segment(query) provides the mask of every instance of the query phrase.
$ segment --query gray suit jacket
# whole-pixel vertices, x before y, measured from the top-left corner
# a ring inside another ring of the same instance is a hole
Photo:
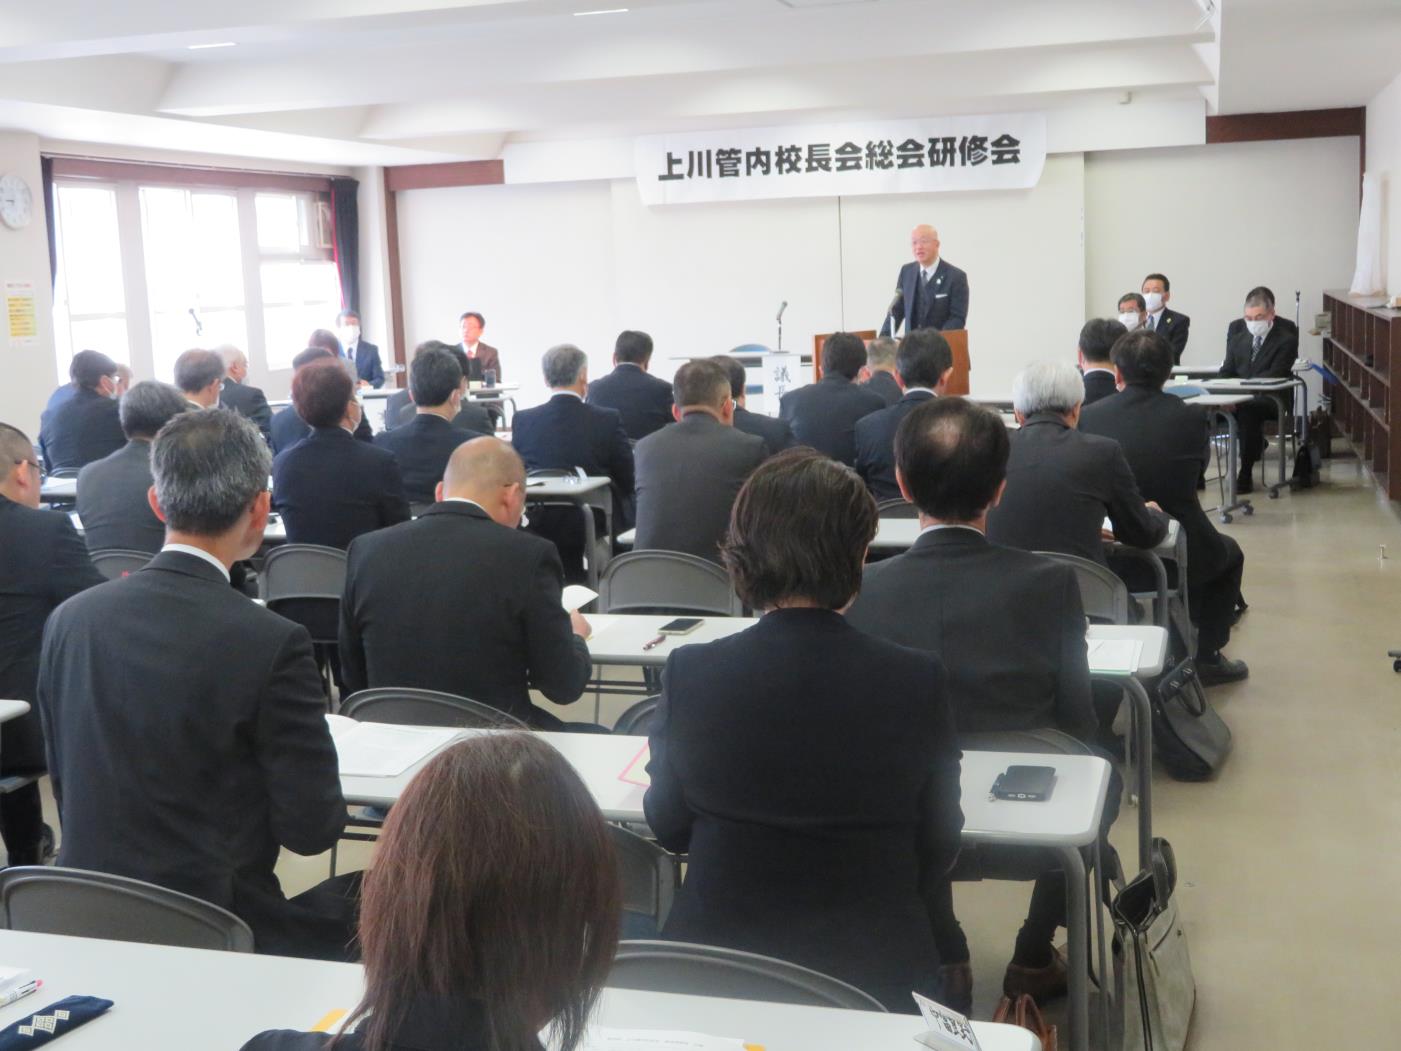
[[[763,439],[725,426],[704,412],[692,412],[675,425],[660,429],[638,442],[634,450],[636,470],[636,550],[663,550],[678,551],[719,562],[719,544],[726,532],[734,499],[749,474],[767,455]]]
[[[84,467],[79,473],[77,485],[77,511],[82,521],[88,550],[123,549],[158,553],[164,544],[165,527],[150,509],[147,494],[153,482],[150,464],[151,442],[132,439],[119,450]]]

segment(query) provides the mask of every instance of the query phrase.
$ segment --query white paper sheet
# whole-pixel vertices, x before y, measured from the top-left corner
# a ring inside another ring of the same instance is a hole
[[[416,727],[353,721],[342,716],[326,715],[338,756],[340,774],[344,776],[396,777],[459,735],[461,730],[450,727]]]
[[[1125,639],[1088,639],[1088,662],[1091,673],[1105,673],[1130,675],[1136,672],[1139,666],[1143,643],[1139,640]]]
[[[598,593],[585,586],[576,584],[566,586],[562,593],[562,606],[567,611],[577,611],[598,597]]]

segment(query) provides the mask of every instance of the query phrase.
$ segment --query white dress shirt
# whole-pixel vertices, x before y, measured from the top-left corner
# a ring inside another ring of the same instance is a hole
[[[163,546],[161,553],[176,552],[196,557],[217,568],[227,582],[231,579],[229,570],[222,562],[209,552],[193,546],[176,543],[168,543]]]

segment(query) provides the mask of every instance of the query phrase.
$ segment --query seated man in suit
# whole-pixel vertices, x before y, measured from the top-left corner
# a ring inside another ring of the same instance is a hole
[[[1127,293],[1119,299],[1117,306],[1118,319],[1127,331],[1131,332],[1144,327],[1147,315],[1145,298],[1139,293]]]
[[[545,404],[516,413],[512,421],[512,443],[530,471],[546,469],[582,469],[586,475],[611,478],[615,528],[624,529],[631,522],[635,477],[634,456],[618,411],[585,403],[588,380],[586,354],[574,345],[562,344],[547,350],[542,362],[545,381],[553,394]],[[582,579],[585,535],[578,511],[571,507],[536,507],[531,512],[530,530],[556,542],[569,580]]]
[[[1198,629],[1196,664],[1202,683],[1209,685],[1247,678],[1246,662],[1228,659],[1221,651],[1228,642],[1243,573],[1244,555],[1235,540],[1218,532],[1198,502],[1195,482],[1209,457],[1207,421],[1200,407],[1189,405],[1162,390],[1172,371],[1171,346],[1157,333],[1131,332],[1115,344],[1113,358],[1123,388],[1119,393],[1082,411],[1079,430],[1118,441],[1144,498],[1153,501],[1180,523],[1187,540],[1190,614]]]
[[[278,454],[305,438],[311,431],[311,427],[297,415],[294,406],[288,405],[273,416],[271,427],[271,441],[273,454]],[[309,346],[293,358],[292,363],[294,379],[297,371],[311,362],[326,358],[336,358],[336,353],[321,346]],[[362,417],[353,435],[356,439],[365,442],[371,442],[374,436],[368,420]]]
[[[0,828],[10,865],[39,865],[52,845],[52,830],[45,830],[38,780],[46,767],[42,731],[36,700],[39,654],[44,625],[53,609],[74,594],[103,582],[66,514],[40,510],[40,472],[29,438],[14,427],[0,423],[0,597],[0,697],[31,702],[31,712],[5,724],[0,739],[0,777],[36,777],[35,781],[0,796]]]
[[[953,369],[952,351],[945,339],[937,329],[919,329],[905,337],[898,350],[896,365],[902,397],[896,404],[873,413],[857,421],[855,428],[856,454],[855,467],[877,502],[902,498],[895,476],[895,437],[902,420],[919,405],[944,392]]]
[[[368,386],[378,390],[386,381],[378,346],[361,338],[360,318],[355,310],[344,310],[337,315],[338,336],[343,348],[343,357],[355,365],[358,386]]]
[[[446,344],[436,340],[430,340],[418,345],[414,353],[415,361],[419,354],[429,350],[443,351],[453,356],[463,373],[463,398],[457,414],[451,421],[455,428],[469,432],[474,436],[493,434],[494,429],[491,415],[485,407],[474,403],[470,400],[470,384],[466,377],[470,369],[469,362],[460,346]],[[385,430],[393,429],[389,426],[391,412],[397,412],[394,427],[400,427],[412,422],[416,413],[411,386],[398,393],[404,396],[391,396],[386,407]]]
[[[726,535],[735,498],[750,473],[766,458],[763,440],[734,429],[729,377],[716,361],[703,359],[684,363],[673,380],[677,425],[659,430],[638,443],[635,449],[637,509],[635,550],[663,550],[688,553],[720,564],[720,545]]]
[[[345,549],[357,535],[408,520],[410,513],[397,460],[391,451],[354,440],[353,432],[362,414],[353,381],[339,363],[324,359],[308,365],[294,375],[291,394],[298,415],[312,427],[311,435],[276,456],[273,465],[273,504],[283,517],[289,542],[314,544]]]
[[[498,349],[480,341],[485,325],[484,315],[475,311],[468,311],[460,315],[459,321],[461,336],[460,346],[469,361],[468,380],[485,382],[487,372],[493,373],[495,383],[500,384],[504,381]]]
[[[886,336],[871,341],[867,346],[867,360],[864,383],[870,389],[881,395],[887,407],[893,405],[901,399],[903,391],[896,377],[896,360],[899,342]]]
[[[474,433],[452,426],[466,391],[466,383],[459,359],[447,348],[431,348],[415,357],[410,380],[417,413],[411,422],[375,436],[373,444],[394,454],[402,477],[404,495],[412,505],[426,505],[434,502],[436,489],[454,449],[474,437]]]
[[[611,373],[589,383],[586,400],[589,404],[615,410],[620,414],[625,432],[632,441],[637,442],[672,422],[673,394],[672,385],[650,375],[648,369],[653,350],[653,339],[645,332],[625,330],[617,337],[613,358],[614,368]]]
[[[47,471],[76,470],[117,450],[125,443],[116,400],[117,363],[106,355],[96,351],[86,350],[75,355],[70,366],[73,392],[50,411],[46,411],[42,420],[39,441]]]
[[[797,444],[807,445],[848,466],[853,466],[855,459],[854,427],[857,420],[886,407],[885,400],[878,393],[854,382],[866,363],[866,349],[861,339],[849,333],[833,333],[824,342],[822,353],[822,377],[819,381],[787,392],[780,398],[780,416],[791,425]]]
[[[1298,355],[1298,329],[1293,323],[1276,317],[1274,295],[1267,287],[1256,287],[1246,297],[1243,318],[1232,322],[1228,330],[1227,353],[1219,374],[1222,378],[1289,378]],[[1237,492],[1247,494],[1253,491],[1253,468],[1263,455],[1266,445],[1263,430],[1265,421],[1277,419],[1278,407],[1272,398],[1260,395],[1234,408],[1239,431],[1240,458]]]
[[[239,348],[227,344],[218,349],[224,363],[225,373],[219,397],[219,406],[231,409],[252,420],[263,434],[265,439],[271,443],[271,430],[272,412],[263,391],[246,383],[248,372],[248,362],[246,354]]]
[[[1170,283],[1165,274],[1153,273],[1144,278],[1140,292],[1144,296],[1146,318],[1144,326],[1148,331],[1160,332],[1173,348],[1174,364],[1179,364],[1188,341],[1190,317],[1170,309],[1165,305],[1171,300]]]
[[[585,639],[591,630],[582,616],[562,609],[563,573],[553,545],[518,528],[525,503],[525,469],[517,453],[495,437],[478,437],[457,448],[437,489],[438,501],[415,520],[361,536],[351,544],[341,615],[339,648],[346,693],[378,686],[415,687],[457,694],[495,707],[539,729],[567,729],[585,724],[567,724],[530,702],[529,691],[534,688],[555,704],[571,704],[582,695],[592,669]]]
[[[787,422],[779,418],[752,412],[746,406],[747,373],[743,364],[729,355],[717,355],[712,359],[725,370],[730,382],[731,397],[735,404],[733,425],[736,430],[760,437],[764,443],[767,456],[772,456],[793,446],[795,441],[791,428]]]
[[[1117,319],[1096,319],[1088,320],[1083,326],[1078,337],[1078,361],[1083,380],[1085,406],[1117,393],[1117,379],[1111,357],[1112,345],[1128,331]]]
[[[1021,428],[1011,433],[1006,492],[988,517],[987,537],[995,543],[1030,551],[1050,551],[1074,555],[1108,566],[1101,526],[1106,515],[1112,522],[1114,539],[1133,547],[1152,548],[1165,538],[1168,519],[1156,504],[1146,504],[1139,492],[1132,471],[1117,441],[1078,431],[1084,387],[1079,371],[1067,363],[1047,362],[1029,365],[1014,378],[1012,390],[1015,414]]]
[[[121,426],[128,440],[126,445],[103,459],[87,465],[78,475],[76,508],[82,522],[88,550],[122,549],[158,553],[164,545],[165,526],[149,506],[148,493],[153,481],[150,465],[150,445],[161,428],[175,416],[194,409],[179,389],[157,381],[143,381],[133,386],[119,402]]]
[[[219,405],[225,371],[224,361],[220,354],[214,351],[198,349],[184,351],[176,360],[174,366],[174,376],[175,384],[191,404],[202,409],[214,408]]]
[[[897,479],[904,496],[918,507],[922,533],[908,553],[866,566],[861,591],[848,613],[849,622],[867,634],[938,654],[946,667],[957,729],[967,749],[966,735],[991,731],[1056,729],[1087,744],[1093,740],[1097,725],[1091,697],[1083,611],[1074,570],[1039,556],[990,543],[985,535],[988,511],[998,503],[1006,486],[1007,428],[997,415],[960,397],[929,399],[904,417],[896,437]],[[1067,963],[1052,946],[1056,927],[1064,923],[1064,882],[1057,871],[1039,877],[1003,983],[1007,995],[1030,994],[1040,999],[1065,989]],[[967,943],[954,915],[951,890],[944,884],[932,920],[947,985],[972,987]],[[1118,793],[1111,788],[1112,803],[1107,803],[1105,829],[1117,811]]]
[[[306,630],[252,602],[229,586],[230,566],[259,549],[268,515],[271,454],[254,424],[229,411],[182,413],[162,429],[152,447],[152,507],[167,525],[167,545],[145,569],[70,598],[53,613],[45,630],[37,691],[47,742],[48,765],[63,832],[59,864],[140,879],[197,897],[234,912],[252,927],[258,952],[343,959],[353,933],[353,905],[324,886],[288,901],[273,870],[281,847],[309,857],[334,846],[347,821],[336,754],[324,716],[324,696]]]

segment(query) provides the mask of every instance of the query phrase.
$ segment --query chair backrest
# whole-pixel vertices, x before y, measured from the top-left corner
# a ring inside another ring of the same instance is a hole
[[[254,951],[254,936],[246,923],[228,911],[197,898],[142,881],[104,873],[59,867],[29,866],[0,870],[0,927],[9,930],[88,937],[195,948],[248,952]]]
[[[120,579],[140,570],[151,561],[154,556],[149,552],[115,548],[95,551],[90,553],[91,561],[100,574],[108,580]]]
[[[648,734],[661,696],[651,696],[638,701],[623,712],[616,721],[612,732],[617,735],[644,736]]]
[[[599,611],[603,613],[641,612],[645,611],[738,616],[743,615],[743,608],[725,571],[718,565],[693,555],[676,552],[650,550],[627,553],[610,560],[599,581]]]
[[[963,733],[959,735],[959,745],[965,751],[1020,752],[1038,754],[1093,755],[1093,750],[1075,737],[1053,728],[994,731]]]
[[[676,859],[654,842],[618,825],[610,824],[608,829],[614,844],[623,892],[623,906],[625,910],[653,918],[658,929],[665,923],[674,899],[678,880]]]
[[[337,548],[307,544],[284,544],[271,549],[265,557],[260,575],[264,601],[270,606],[276,602],[297,599],[332,599],[339,601],[344,591],[346,572],[346,552]]]
[[[623,941],[619,945],[607,986],[694,995],[884,1012],[884,1007],[870,995],[833,977],[788,962],[761,955],[706,945],[660,941]]]
[[[1203,395],[1207,393],[1206,388],[1197,385],[1185,384],[1169,386],[1164,388],[1164,393],[1170,394],[1184,399]]]
[[[1040,551],[1036,554],[1069,565],[1074,569],[1081,595],[1084,615],[1097,622],[1124,625],[1129,624],[1129,592],[1122,580],[1106,567],[1087,559],[1065,553]]]
[[[530,729],[525,723],[510,714],[480,702],[449,693],[424,689],[391,687],[366,689],[354,693],[342,703],[340,714],[361,721],[402,725],[500,729]]]
[[[917,519],[919,515],[918,507],[902,498],[893,498],[878,502],[877,508],[879,517],[885,519]]]
[[[46,473],[46,477],[53,479],[77,479],[79,472],[79,468],[61,468]]]

